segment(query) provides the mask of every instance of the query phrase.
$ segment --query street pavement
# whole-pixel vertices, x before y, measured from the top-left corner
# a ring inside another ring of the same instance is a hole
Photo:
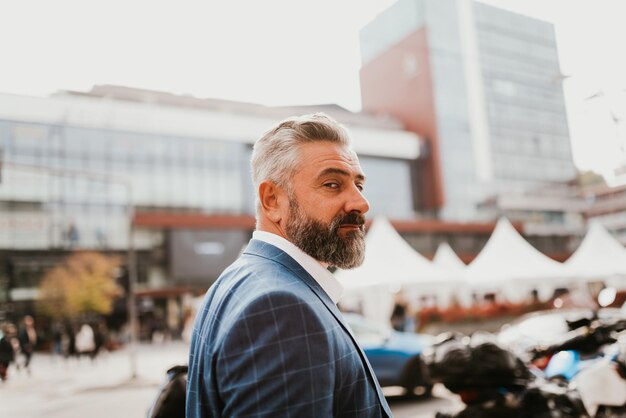
[[[93,361],[87,358],[65,360],[48,354],[36,353],[31,364],[31,374],[17,370],[12,366],[9,372],[9,378],[5,383],[0,382],[0,417],[38,418],[122,418],[145,417],[152,402],[165,378],[165,371],[174,365],[187,363],[187,345],[181,342],[169,342],[161,344],[142,344],[137,347],[136,364],[137,378],[131,380],[131,357],[128,349],[103,354]],[[458,410],[460,403],[442,387],[435,387],[433,399],[421,400],[410,399],[394,394],[393,388],[384,389],[396,418],[433,418],[436,411]]]
[[[12,366],[9,370],[9,379],[0,385],[0,416],[5,417],[36,418],[44,417],[53,418],[116,418],[145,417],[154,398],[165,378],[165,371],[171,366],[187,363],[187,346],[179,341],[160,345],[138,345],[136,353],[137,379],[131,379],[131,363],[129,350],[125,349],[109,353],[104,353],[93,361],[87,358],[66,360],[46,354],[36,353],[31,364],[31,374],[17,370]]]

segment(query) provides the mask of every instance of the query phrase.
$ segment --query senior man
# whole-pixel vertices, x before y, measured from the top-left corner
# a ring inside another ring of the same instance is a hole
[[[187,396],[187,417],[391,417],[390,410],[368,361],[336,306],[343,289],[327,267],[352,268],[362,264],[364,256],[364,215],[370,207],[362,194],[365,178],[347,132],[340,124],[322,113],[286,119],[255,142],[251,165],[253,182],[256,192],[256,229],[249,244],[240,257],[226,269],[207,293],[194,325],[190,351]]]

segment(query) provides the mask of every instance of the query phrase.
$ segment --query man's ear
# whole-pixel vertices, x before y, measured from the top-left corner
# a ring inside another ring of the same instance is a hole
[[[260,183],[258,193],[259,191],[259,199],[263,213],[268,217],[268,219],[275,223],[279,223],[283,216],[283,201],[282,196],[283,192],[281,188],[271,181],[266,180]]]

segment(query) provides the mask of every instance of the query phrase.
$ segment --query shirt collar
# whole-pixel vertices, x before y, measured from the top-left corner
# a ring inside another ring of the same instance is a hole
[[[318,261],[304,252],[290,241],[278,235],[264,231],[253,231],[253,239],[261,240],[274,246],[280,249],[289,255],[311,275],[327,294],[336,305],[344,291],[343,287],[330,271],[329,271]]]

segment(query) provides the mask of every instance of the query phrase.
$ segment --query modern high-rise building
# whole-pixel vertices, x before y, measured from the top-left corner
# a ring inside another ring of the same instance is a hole
[[[425,139],[419,171],[418,200],[422,213],[448,220],[475,220],[494,216],[493,207],[515,204],[497,214],[519,213],[521,221],[536,220],[540,223],[569,223],[567,211],[573,207],[567,189],[559,187],[576,177],[577,171],[573,163],[557,48],[552,24],[470,0],[398,0],[394,5],[380,14],[360,32],[362,64],[360,76],[363,111],[392,116]]]

